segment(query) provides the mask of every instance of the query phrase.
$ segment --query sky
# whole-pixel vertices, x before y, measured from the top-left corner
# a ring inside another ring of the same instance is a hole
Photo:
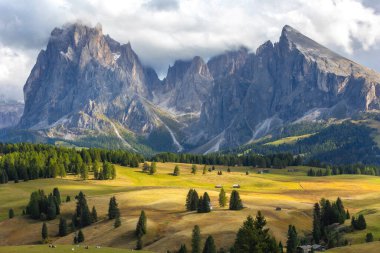
[[[206,60],[217,54],[243,46],[247,47],[254,52],[258,46],[268,40],[274,42],[278,41],[283,26],[287,24],[309,37],[348,58],[380,72],[380,1],[374,0],[221,0],[109,0],[0,0],[0,94],[12,99],[23,100],[23,87],[34,65],[39,51],[46,48],[50,33],[54,27],[60,27],[67,23],[80,22],[93,26],[99,23],[103,26],[103,34],[108,34],[121,43],[130,42],[133,48],[145,65],[153,67],[161,77],[165,76],[167,69],[177,59],[189,59],[197,55],[201,56]]]

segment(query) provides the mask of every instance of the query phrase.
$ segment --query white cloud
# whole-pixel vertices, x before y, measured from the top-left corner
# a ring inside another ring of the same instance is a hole
[[[226,0],[147,0],[143,1],[135,0],[124,1],[120,0],[62,0],[56,1],[40,0],[32,1],[24,0],[14,1],[0,0],[0,62],[0,93],[4,93],[5,85],[18,88],[16,95],[20,99],[21,89],[40,49],[44,48],[51,30],[56,26],[60,26],[64,23],[80,20],[94,25],[99,22],[103,27],[103,31],[122,43],[131,42],[132,46],[145,64],[152,66],[163,75],[169,65],[179,58],[190,58],[198,54],[207,58],[228,49],[244,45],[254,50],[266,40],[277,41],[283,26],[289,24],[306,35],[350,58],[357,59],[363,64],[380,70],[378,43],[380,39],[380,21],[379,6],[369,0],[322,0],[318,1],[298,0],[269,0],[265,1],[251,0],[230,1]],[[17,57],[3,56],[8,51],[17,53]]]

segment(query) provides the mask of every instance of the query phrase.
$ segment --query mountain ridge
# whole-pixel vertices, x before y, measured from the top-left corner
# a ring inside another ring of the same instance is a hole
[[[249,143],[269,133],[280,126],[297,122],[349,118],[358,113],[380,109],[380,74],[360,65],[333,52],[289,26],[284,26],[279,41],[275,43],[267,41],[253,53],[244,47],[215,56],[206,62],[198,55],[189,60],[178,60],[169,68],[165,78],[160,81],[155,70],[142,64],[130,43],[122,44],[103,34],[100,24],[93,28],[80,24],[73,24],[53,30],[46,49],[41,51],[24,87],[25,109],[17,129],[36,131],[41,135],[54,139],[74,141],[90,136],[111,135],[120,140],[119,147],[133,149],[134,144],[147,145],[157,151],[187,151],[208,153]],[[153,143],[167,143],[162,145]]]

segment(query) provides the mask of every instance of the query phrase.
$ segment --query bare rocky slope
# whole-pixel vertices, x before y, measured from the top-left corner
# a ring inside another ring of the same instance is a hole
[[[380,110],[380,75],[327,49],[288,26],[284,27],[278,43],[266,42],[253,53],[244,48],[215,56],[207,62],[197,56],[190,60],[178,60],[169,68],[166,78],[160,81],[153,69],[143,65],[129,43],[124,46],[103,33],[100,25],[94,28],[79,24],[72,24],[53,30],[46,49],[41,51],[24,88],[25,102],[24,113],[16,129],[33,133],[51,140],[58,140],[90,146],[97,144],[96,138],[112,137],[116,147],[120,147],[139,150],[142,146],[162,151],[188,151],[207,153],[248,143],[269,133],[276,127],[295,122],[325,120],[332,118],[347,118],[362,112]]]

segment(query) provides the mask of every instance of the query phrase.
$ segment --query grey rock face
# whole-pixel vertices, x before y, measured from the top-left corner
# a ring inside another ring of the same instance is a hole
[[[0,129],[5,128],[12,127],[18,124],[19,121],[22,115],[24,107],[24,104],[16,101],[7,100],[3,98],[0,95]]]
[[[247,143],[268,133],[276,126],[297,121],[349,117],[361,111],[380,110],[380,74],[336,54],[288,26],[284,27],[278,43],[266,42],[253,53],[243,48],[213,57],[206,63],[200,56],[188,61],[177,60],[168,70],[166,78],[160,82],[154,69],[143,66],[130,44],[122,45],[103,33],[100,26],[93,28],[78,24],[65,27],[53,29],[46,51],[42,50],[24,88],[25,100],[25,110],[17,128],[47,131],[48,137],[74,138],[79,135],[110,133],[122,138],[120,131],[130,132],[157,141],[160,134],[165,133],[175,150],[184,150],[204,153]]]
[[[172,67],[169,67],[167,75],[163,82],[162,86],[155,90],[157,97],[155,101],[159,103],[161,107],[168,109],[175,113],[191,113],[199,116],[203,102],[207,100],[213,85],[213,77],[210,72],[207,65],[202,58],[197,56],[190,61],[176,61]]]
[[[258,48],[255,54],[250,54],[246,58],[245,64],[241,64],[240,71],[227,75],[217,81],[210,97],[204,104],[201,116],[202,129],[207,129],[204,133],[205,148],[199,150],[206,151],[210,146],[209,139],[215,142],[215,138],[219,138],[219,148],[223,147],[241,145],[266,134],[274,127],[286,122],[291,122],[304,119],[339,118],[348,117],[357,112],[380,109],[380,74],[340,56],[303,35],[289,26],[285,26],[278,43],[267,42]],[[314,113],[312,118],[308,113]]]
[[[101,27],[90,28],[79,24],[75,24],[61,29],[57,28],[53,30],[46,50],[41,50],[36,63],[24,87],[25,101],[25,111],[19,125],[20,128],[42,129],[48,129],[59,124],[69,128],[81,128],[93,130],[101,130],[105,128],[113,128],[108,119],[115,121],[139,133],[149,132],[155,124],[142,100],[151,96],[148,86],[160,81],[151,69],[143,67],[137,56],[133,51],[130,44],[122,45],[102,33]]]

